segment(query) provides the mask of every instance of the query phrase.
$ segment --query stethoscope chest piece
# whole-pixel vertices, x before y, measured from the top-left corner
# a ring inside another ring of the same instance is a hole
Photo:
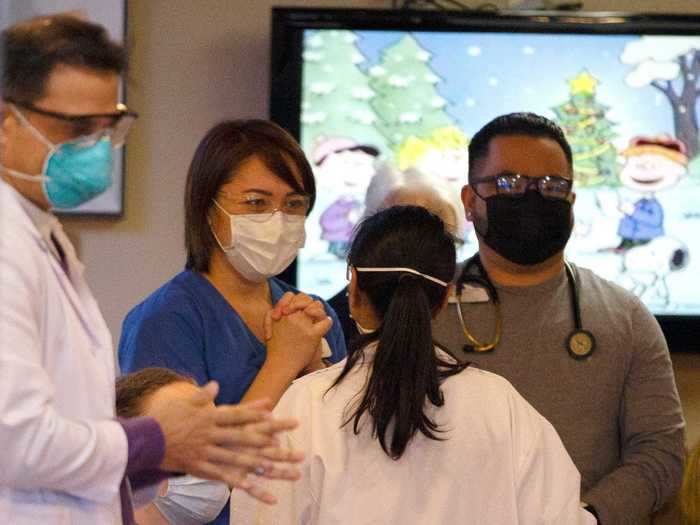
[[[594,351],[596,347],[596,339],[590,331],[583,329],[577,329],[570,334],[566,342],[566,346],[570,356],[577,360],[582,360],[588,358]]]
[[[467,261],[457,284],[457,291],[455,304],[458,317],[467,342],[463,347],[464,352],[473,352],[480,353],[494,351],[500,340],[503,320],[497,290],[488,277],[477,254]],[[491,341],[487,343],[477,340],[470,332],[466,326],[462,312],[461,301],[462,286],[467,282],[472,283],[486,290],[488,297],[493,304],[496,314],[496,319],[494,335]],[[596,341],[593,334],[582,327],[581,311],[579,302],[577,273],[575,268],[566,261],[565,266],[574,323],[574,329],[566,339],[565,345],[569,354],[573,359],[581,361],[586,359],[596,350]],[[474,275],[470,275],[469,269],[473,264],[477,267],[478,273]]]

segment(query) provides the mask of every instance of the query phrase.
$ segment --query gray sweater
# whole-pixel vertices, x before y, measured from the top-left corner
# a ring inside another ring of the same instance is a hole
[[[502,340],[491,353],[464,352],[465,338],[453,303],[449,304],[434,323],[435,342],[461,360],[472,361],[480,367],[504,376],[554,426],[582,476],[582,500],[595,506],[603,525],[642,525],[650,522],[650,514],[658,509],[680,486],[684,454],[684,423],[666,342],[655,318],[635,296],[586,269],[578,268],[578,275],[583,328],[593,332],[598,347],[588,359],[577,362],[568,353],[564,343],[575,326],[565,272],[548,281],[533,287],[497,287],[503,316]],[[495,319],[493,304],[470,302],[462,305],[465,325],[481,341],[490,341]]]

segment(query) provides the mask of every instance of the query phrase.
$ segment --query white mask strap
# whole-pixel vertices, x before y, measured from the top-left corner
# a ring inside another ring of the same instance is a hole
[[[13,177],[23,180],[31,182],[41,182],[48,181],[49,177],[40,174],[32,175],[14,170],[6,167],[0,163],[0,171],[2,171]]]
[[[408,273],[422,277],[430,281],[440,285],[444,287],[448,287],[449,283],[443,281],[435,277],[422,273],[410,268],[402,267],[354,267],[357,272],[374,272],[378,273],[399,272],[403,272]]]
[[[13,113],[23,126],[27,127],[34,136],[41,142],[45,145],[52,151],[56,150],[56,145],[50,142],[40,131],[35,128],[15,105],[10,103],[8,105]]]
[[[227,216],[230,218],[231,216],[231,214],[224,209],[218,202],[216,199],[212,199],[212,200],[217,207]]]
[[[208,220],[211,232],[217,243],[223,252],[226,253],[227,249],[223,245],[216,234],[212,225],[211,220]],[[231,231],[231,237],[233,234],[233,229],[231,226],[231,215],[223,209],[215,199],[213,199],[214,204],[225,214],[229,217],[229,223]],[[228,249],[232,248],[230,245]]]

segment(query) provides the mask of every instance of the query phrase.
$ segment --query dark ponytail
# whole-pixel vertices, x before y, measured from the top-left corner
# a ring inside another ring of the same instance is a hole
[[[440,427],[425,413],[426,402],[439,407],[445,403],[439,384],[446,378],[463,370],[466,365],[443,361],[435,353],[431,329],[432,313],[443,303],[447,288],[415,274],[398,272],[357,272],[357,285],[367,296],[382,321],[377,331],[358,338],[353,345],[358,350],[351,353],[342,372],[331,388],[339,384],[359,361],[365,359],[363,348],[376,341],[377,345],[371,372],[361,399],[344,423],[352,422],[354,432],[359,435],[362,417],[366,412],[371,419],[373,435],[377,437],[383,450],[393,459],[399,459],[418,430],[429,439],[439,440]],[[423,208],[411,206],[399,206],[377,213],[361,223],[351,247],[348,259],[352,267],[407,267],[447,282],[451,281],[455,268],[455,245],[440,219]]]

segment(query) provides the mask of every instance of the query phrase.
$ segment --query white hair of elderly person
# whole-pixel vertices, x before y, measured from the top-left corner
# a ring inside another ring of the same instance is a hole
[[[394,206],[404,205],[421,206],[439,217],[445,223],[447,231],[452,235],[458,245],[465,241],[467,226],[463,207],[459,193],[453,187],[446,184],[443,180],[414,168],[401,171],[388,162],[377,166],[376,174],[372,178],[365,195],[365,208],[362,219],[369,217],[382,210]],[[338,316],[348,348],[357,334],[357,328],[349,313],[347,288],[344,288],[327,300]]]
[[[375,174],[371,180],[365,196],[365,207],[363,218],[370,216],[379,211],[388,207],[399,205],[415,205],[424,207],[441,218],[450,232],[454,235],[457,240],[464,240],[466,225],[464,210],[459,193],[435,177],[415,167],[411,167],[403,171],[386,162],[379,165]]]

